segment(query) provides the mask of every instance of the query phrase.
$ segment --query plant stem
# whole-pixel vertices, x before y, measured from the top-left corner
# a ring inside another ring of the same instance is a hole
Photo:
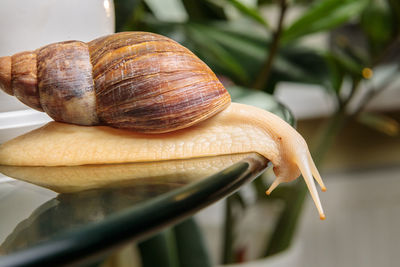
[[[344,111],[347,107],[350,101],[351,101],[357,90],[360,82],[360,79],[358,78],[354,78],[353,76],[352,83],[352,87],[349,95],[343,100],[339,97],[339,108],[338,112],[340,112]]]
[[[273,62],[278,51],[280,40],[282,34],[284,17],[286,13],[288,5],[287,0],[280,0],[280,13],[278,21],[277,29],[273,34],[272,42],[270,46],[270,50],[258,76],[257,77],[252,87],[256,89],[262,90],[267,85],[269,78]]]
[[[182,267],[188,266],[193,267],[211,267],[212,265],[206,246],[203,234],[200,228],[193,217],[184,221],[173,227],[173,231],[175,235],[179,266]]]
[[[315,140],[317,140],[313,146],[313,148],[311,152],[313,156],[316,165],[319,166],[322,162],[330,148],[333,144],[337,135],[348,121],[348,117],[346,111],[347,104],[336,112],[333,117],[329,119],[327,123],[323,128],[321,132],[320,137]]]
[[[388,56],[389,56],[397,50],[400,42],[400,34],[397,34],[389,44],[384,48],[383,52],[378,55],[377,57],[372,60],[372,66],[376,66],[380,64],[382,61],[387,60]]]
[[[234,232],[236,225],[235,223],[242,217],[238,215],[238,211],[243,212],[246,208],[246,204],[239,192],[236,193],[227,198],[226,202],[225,213],[224,231],[223,242],[223,253],[222,258],[224,264],[233,263],[237,261],[239,256],[236,252],[234,246],[234,242],[235,238],[234,236]]]
[[[233,196],[231,196],[226,199],[225,216],[224,215],[225,220],[224,225],[223,248],[223,252],[222,263],[224,264],[233,263],[234,259],[233,252],[233,236],[234,220],[232,211],[233,205]]]
[[[361,101],[362,105],[358,106],[358,107],[351,116],[353,118],[357,117],[360,113],[362,113],[371,100],[375,97],[383,92],[391,86],[396,79],[397,77],[397,71],[399,70],[400,66],[399,64],[396,68],[396,73],[383,85],[378,89],[373,87],[372,86],[366,95],[365,95]]]
[[[305,197],[307,192],[307,188],[302,181],[297,181],[292,190],[293,192],[289,194],[286,200],[285,207],[278,219],[275,225],[274,231],[267,244],[267,248],[264,256],[270,256],[278,253],[288,248],[291,244],[302,209]]]
[[[171,228],[169,228],[162,232],[157,234],[150,238],[138,244],[138,247],[140,251],[142,262],[143,267],[159,266],[172,267],[178,267],[179,265],[178,253],[176,243],[175,236]],[[154,257],[155,254],[158,257]]]

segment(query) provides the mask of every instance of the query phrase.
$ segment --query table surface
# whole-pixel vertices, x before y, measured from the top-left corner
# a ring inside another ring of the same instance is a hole
[[[130,180],[125,177],[123,182],[111,184],[103,188],[96,188],[70,193],[61,194],[17,180],[4,178],[0,185],[0,212],[3,226],[0,226],[0,266],[41,265],[39,266],[71,263],[107,252],[120,245],[133,240],[142,239],[193,214],[199,210],[223,198],[239,189],[241,185],[254,179],[268,167],[268,160],[255,153],[235,155],[223,160],[219,157],[204,158],[189,172],[182,172],[182,165],[187,166],[187,162],[173,161],[168,163],[176,166],[177,173],[137,178]],[[277,114],[293,124],[293,118],[288,111],[271,97],[260,92],[246,93],[238,87],[230,94],[240,103],[250,102]],[[113,173],[113,168],[122,166],[102,166],[107,173]],[[132,171],[133,176],[136,169],[130,165],[122,168]]]

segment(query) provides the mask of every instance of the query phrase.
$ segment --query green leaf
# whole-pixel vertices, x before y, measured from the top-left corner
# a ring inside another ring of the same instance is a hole
[[[351,57],[350,57],[344,53],[336,52],[334,53],[327,53],[327,57],[330,57],[331,62],[335,61],[334,62],[340,70],[345,72],[345,73],[354,77],[358,77],[361,78],[362,72],[362,70],[365,66],[358,61]]]
[[[263,62],[267,55],[270,41],[266,33],[258,28],[251,28],[233,23],[223,22],[210,24],[189,23],[181,24],[170,24],[162,23],[161,25],[155,24],[154,28],[157,32],[174,37],[178,36],[182,38],[178,40],[191,50],[210,66],[214,72],[227,76],[238,85],[249,87],[257,74]],[[272,69],[270,82],[265,89],[266,92],[272,93],[277,83],[284,81],[319,84],[326,86],[329,80],[329,70],[324,58],[321,54],[314,50],[292,45],[282,48],[276,58],[276,61]]]
[[[168,0],[169,1],[147,0],[143,0],[143,1],[154,16],[159,20],[165,22],[183,22],[187,21],[188,17],[188,15],[181,1],[174,1]]]
[[[265,32],[261,34],[250,30],[246,32],[239,30],[228,23],[222,23],[206,25],[204,24],[192,24],[184,25],[190,33],[188,36],[190,42],[195,43],[193,46],[187,45],[189,47],[195,47],[195,53],[199,55],[206,63],[210,65],[212,69],[220,74],[228,76],[237,83],[244,85],[251,83],[252,77],[258,70],[267,51],[268,43]],[[221,64],[228,58],[218,57],[211,53],[213,48],[220,50],[220,56],[227,55],[232,62],[236,62],[235,66],[240,72],[233,72],[231,67]],[[196,32],[196,39],[191,36],[192,32]],[[195,45],[200,42],[201,46]]]
[[[325,58],[330,70],[330,88],[334,91],[336,95],[339,95],[341,90],[345,74],[344,70],[343,70],[333,54],[327,54]]]
[[[182,2],[189,16],[190,20],[195,21],[218,20],[225,20],[227,19],[223,8],[215,3],[205,0],[182,0]]]
[[[322,55],[313,50],[294,46],[293,45],[282,48],[276,58],[270,77],[270,82],[266,88],[267,92],[272,93],[275,84],[281,81],[289,81],[327,85],[329,78],[329,72],[328,67]],[[203,38],[209,38],[216,42],[238,62],[246,72],[247,77],[251,81],[254,79],[267,55],[269,44],[269,40],[266,38],[246,36],[242,33],[238,33],[233,31],[222,30],[217,27],[208,27],[206,31],[203,24],[196,27],[203,29]],[[230,77],[235,81],[237,81],[236,77]],[[249,85],[242,82],[241,85]]]
[[[389,6],[389,10],[391,11],[394,25],[394,29],[397,34],[400,32],[400,1],[398,0],[387,0]]]
[[[178,252],[179,262],[179,266],[184,267],[210,267],[212,266],[205,243],[204,236],[200,228],[194,219],[190,218],[180,223],[173,228],[175,235],[177,248]],[[163,265],[157,265],[160,266],[165,266]]]
[[[262,5],[273,4],[274,2],[274,0],[258,0],[257,3],[257,5]]]
[[[140,6],[141,2],[140,0],[114,0],[115,16],[116,28],[116,32],[126,30],[126,25],[131,21],[134,14],[135,9],[136,9]]]
[[[322,1],[318,1],[312,6],[298,19],[287,28],[283,33],[282,38],[282,42],[287,43],[308,34],[329,30],[342,24],[359,15],[368,3],[368,0],[324,0]]]
[[[158,20],[156,17],[151,14],[147,13],[142,19],[142,24],[143,24],[140,30],[145,31],[157,33],[166,36],[168,36],[176,41],[180,43],[182,43],[184,39],[185,34],[184,36],[183,28],[182,24],[177,22],[170,22],[172,21],[167,22]]]
[[[143,267],[163,266],[168,267],[183,267],[187,266],[200,267],[205,267],[212,266],[201,231],[192,217],[172,227],[167,229],[143,241],[138,243],[138,247],[140,254]]]
[[[209,38],[208,32],[206,28],[201,28],[194,26],[187,26],[188,37],[195,42],[195,46],[198,48],[193,52],[203,59],[207,64],[211,65],[211,68],[215,71],[217,69],[221,70],[230,76],[236,78],[233,80],[238,80],[244,82],[248,79],[247,73],[239,61],[231,54],[227,51],[217,42],[211,38]]]
[[[258,10],[250,7],[244,4],[238,0],[226,0],[229,2],[238,10],[243,14],[257,22],[261,24],[265,27],[269,29],[269,25],[266,19],[260,14]]]
[[[138,246],[140,253],[143,267],[161,266],[170,267],[179,267],[179,263],[177,247],[174,233],[173,233],[172,229],[168,229],[160,233],[159,233],[148,239],[139,243]],[[153,255],[157,255],[156,257]]]
[[[230,50],[242,53],[252,57],[262,57],[266,55],[266,48],[267,44],[264,38],[263,43],[259,42],[257,43],[254,41],[260,41],[262,40],[249,39],[238,33],[230,32],[223,30],[217,28],[212,25],[209,26],[205,25],[198,24],[193,26],[205,35],[203,36],[214,40],[223,46]]]
[[[302,47],[294,46],[287,46],[289,47],[282,48],[276,60],[276,63],[274,67],[275,70],[285,74],[287,78],[284,80],[289,81],[307,83],[326,85],[326,84],[329,79],[329,70],[326,62],[323,56],[318,52],[314,50]]]
[[[298,180],[294,182],[292,189],[292,193],[287,195],[287,197],[284,203],[285,207],[282,212],[276,223],[271,236],[267,242],[266,248],[264,256],[271,256],[278,253],[283,251],[289,248],[292,243],[294,235],[295,235],[304,203],[305,198],[307,194],[307,187],[301,181]]]
[[[368,39],[369,47],[371,51],[372,55],[376,55],[382,52],[382,51],[393,38],[395,34],[395,27],[397,27],[396,22],[392,16],[388,6],[383,4],[379,4],[375,1],[371,0],[369,5],[364,11],[361,17],[361,26]]]

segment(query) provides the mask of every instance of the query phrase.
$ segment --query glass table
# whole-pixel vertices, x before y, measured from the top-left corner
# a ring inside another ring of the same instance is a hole
[[[194,214],[199,210],[235,192],[245,183],[254,179],[269,166],[267,159],[255,153],[197,159],[147,163],[67,167],[22,167],[1,171],[13,177],[18,177],[18,173],[49,176],[66,175],[92,175],[93,167],[111,177],[113,182],[98,188],[85,187],[80,190],[75,189],[70,192],[59,194],[47,189],[9,178],[4,178],[0,184],[0,214],[2,222],[0,229],[0,266],[54,266],[58,264],[70,264],[104,256],[109,252],[133,240],[141,240]],[[276,113],[293,124],[293,118],[287,110],[267,95],[260,92],[242,94],[243,90],[238,88],[231,92],[232,96],[244,103],[258,101],[260,106]],[[160,168],[159,172],[141,172],[140,170],[152,170]]]
[[[4,256],[0,256],[0,266],[27,265],[48,266],[76,262],[94,255],[103,253],[129,241],[141,239],[159,230],[193,214],[200,209],[234,192],[243,184],[257,177],[267,166],[268,160],[257,154],[236,155],[237,162],[208,177],[184,177],[181,173],[176,176],[137,179],[113,186],[57,195],[40,205],[25,219],[18,223],[15,227],[5,238],[0,246],[0,251]],[[18,190],[29,190],[21,181],[7,183],[12,192],[2,198],[1,202],[7,202],[12,199],[11,194],[16,194]],[[33,194],[49,194],[46,189],[36,188],[30,188]],[[220,159],[208,158],[209,163]],[[181,161],[176,161],[171,164],[181,164]],[[3,211],[2,217],[7,216]]]

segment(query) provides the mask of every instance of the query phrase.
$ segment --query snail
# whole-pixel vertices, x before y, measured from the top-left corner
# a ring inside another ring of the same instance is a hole
[[[230,95],[209,67],[186,48],[166,37],[151,33],[139,32],[124,32],[101,37],[90,42],[68,41],[48,45],[38,49],[0,58],[0,87],[6,92],[17,97],[20,101],[33,108],[44,112],[57,121],[0,145],[0,165],[53,166],[158,161],[257,152],[272,162],[276,178],[268,190],[269,195],[280,183],[294,180],[302,173],[322,220],[325,216],[313,180],[313,176],[324,192],[325,187],[311,156],[305,141],[299,133],[276,115],[255,107],[231,102]]]

